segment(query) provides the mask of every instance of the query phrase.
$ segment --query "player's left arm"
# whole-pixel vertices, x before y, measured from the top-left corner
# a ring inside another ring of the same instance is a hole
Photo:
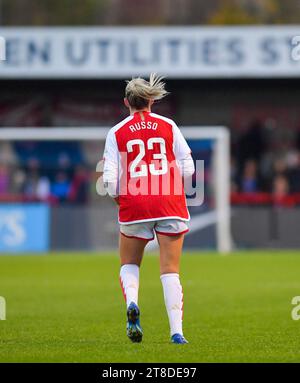
[[[180,172],[184,179],[191,177],[194,174],[195,170],[194,162],[191,155],[191,150],[186,141],[183,135],[177,125],[173,122],[173,147],[174,153]]]

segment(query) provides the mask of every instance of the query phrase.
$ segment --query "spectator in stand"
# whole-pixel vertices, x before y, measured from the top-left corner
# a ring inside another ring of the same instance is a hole
[[[278,157],[280,158],[275,159],[273,165],[273,174],[276,175],[286,175],[287,171],[287,165],[285,159],[282,157]]]
[[[10,179],[9,175],[9,171],[8,166],[4,165],[0,165],[0,195],[3,195],[8,194],[9,190]]]
[[[27,173],[25,182],[24,187],[24,194],[27,199],[34,200],[36,197],[36,189],[39,177],[39,163],[38,159],[34,158],[32,158],[28,160],[27,168]]]
[[[36,196],[38,200],[43,201],[48,201],[48,200],[50,196],[50,183],[48,177],[43,176],[39,178],[36,188]]]
[[[50,194],[50,184],[48,178],[44,176],[42,178],[39,173],[39,160],[33,158],[28,161],[28,173],[27,177],[25,181],[24,190],[25,197],[31,200],[39,200],[43,201],[47,200]]]
[[[278,156],[280,157],[275,158],[272,164],[272,167],[267,179],[268,183],[269,186],[268,191],[272,193],[273,191],[275,177],[279,176],[287,177],[287,170],[288,172],[286,161],[284,157],[282,156]]]
[[[66,172],[70,169],[71,165],[71,160],[68,154],[69,153],[61,152],[60,152],[58,156],[58,165],[60,169],[65,171]]]
[[[12,195],[19,196],[20,196],[23,194],[25,187],[26,177],[26,173],[21,169],[14,169],[14,171],[12,173],[11,185],[10,189],[10,193],[12,193]]]
[[[51,192],[52,196],[56,198],[59,202],[63,202],[67,201],[69,195],[70,189],[70,183],[68,179],[67,175],[64,171],[60,171],[55,175],[55,180],[51,186]]]
[[[259,185],[258,176],[257,165],[256,161],[252,159],[253,160],[247,160],[244,167],[243,173],[241,179],[240,186],[241,192],[246,193],[254,193],[258,191],[259,189]]]
[[[255,120],[250,126],[246,132],[241,137],[238,144],[238,161],[242,169],[243,169],[247,160],[252,159],[259,161],[264,153],[266,147],[265,143],[264,130],[264,126],[259,120]]]
[[[287,164],[285,156],[269,152],[271,153],[266,153],[266,154],[263,158],[261,165],[262,172],[263,178],[264,190],[270,193],[272,192],[273,182],[274,177],[278,175],[282,175],[287,176]],[[269,161],[268,166],[267,165],[267,161],[268,163]]]
[[[292,197],[289,196],[289,186],[288,179],[285,175],[279,174],[277,175],[276,175],[273,181],[273,202],[275,206],[293,206],[294,202]]]
[[[88,197],[89,185],[89,178],[87,172],[87,170],[82,165],[78,165],[76,168],[75,173],[71,182],[69,196],[69,201],[75,203],[83,203],[87,202]]]

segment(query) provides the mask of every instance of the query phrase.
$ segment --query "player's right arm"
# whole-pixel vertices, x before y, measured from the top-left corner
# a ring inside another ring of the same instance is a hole
[[[110,196],[118,203],[118,191],[119,169],[119,153],[115,135],[114,131],[110,130],[108,134],[106,139],[103,160],[104,158],[103,177],[104,186]]]

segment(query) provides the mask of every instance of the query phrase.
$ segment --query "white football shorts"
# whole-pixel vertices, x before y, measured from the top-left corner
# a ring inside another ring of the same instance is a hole
[[[123,224],[120,225],[120,232],[125,236],[130,238],[134,238],[146,240],[150,241],[154,239],[154,231],[158,234],[169,236],[174,236],[185,233],[189,231],[187,223],[183,221],[176,219],[164,219],[166,220],[151,221],[125,225]]]

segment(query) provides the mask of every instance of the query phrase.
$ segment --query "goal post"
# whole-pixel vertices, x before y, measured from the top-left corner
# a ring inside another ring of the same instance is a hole
[[[201,229],[208,225],[215,224],[217,248],[221,254],[225,254],[231,251],[232,247],[230,223],[231,219],[230,206],[230,142],[229,131],[226,127],[222,126],[209,127],[205,126],[181,126],[181,131],[187,140],[209,140],[213,141],[213,178],[215,197],[215,208],[213,212],[207,213],[205,218],[197,219],[192,217],[191,222],[191,233]],[[95,128],[93,127],[78,127],[74,128],[70,127],[40,128],[0,128],[0,141],[95,141],[99,140],[104,141],[110,128],[104,127]]]

